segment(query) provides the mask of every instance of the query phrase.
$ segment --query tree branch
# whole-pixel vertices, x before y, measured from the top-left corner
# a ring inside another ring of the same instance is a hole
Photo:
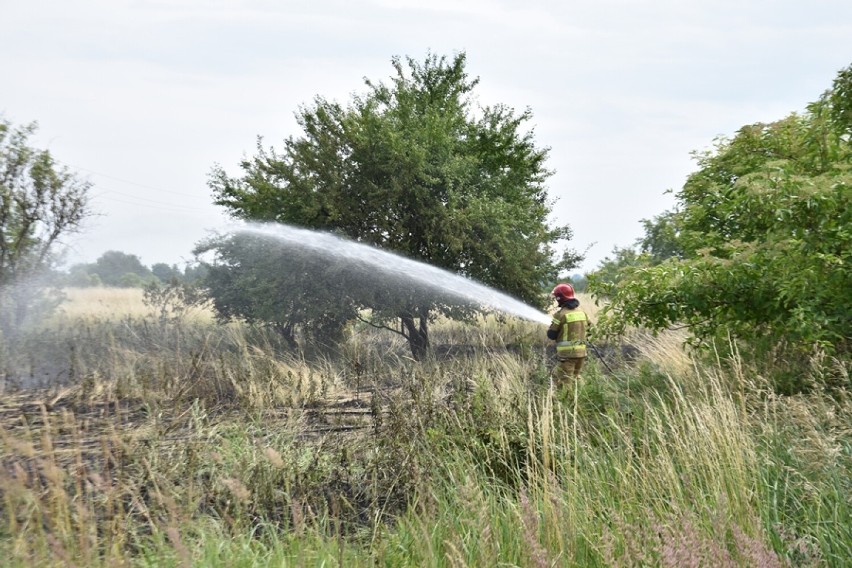
[[[381,324],[377,324],[371,321],[364,319],[360,315],[356,315],[356,319],[373,327],[378,329],[382,329],[387,330],[402,336],[407,340],[408,336],[404,332]]]
[[[693,327],[699,325],[707,323],[712,321],[712,317],[701,321],[665,328],[668,331],[676,331]]]

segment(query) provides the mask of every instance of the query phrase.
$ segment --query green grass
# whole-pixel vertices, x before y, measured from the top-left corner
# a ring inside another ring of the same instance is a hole
[[[549,390],[549,360],[537,326],[488,320],[471,327],[449,322],[433,329],[433,342],[469,345],[460,355],[415,364],[397,338],[359,328],[335,356],[302,357],[288,353],[272,334],[235,325],[220,327],[203,320],[164,323],[145,315],[51,326],[2,349],[7,374],[20,373],[33,359],[77,375],[67,388],[4,393],[0,444],[0,553],[7,566],[686,566],[844,566],[852,559],[850,501],[852,490],[852,402],[840,392],[817,389],[790,398],[774,395],[768,381],[742,360],[694,361],[678,345],[679,338],[649,340],[637,362],[617,365],[615,377],[591,361],[577,390],[557,397]],[[848,361],[815,361],[838,372],[848,372]]]

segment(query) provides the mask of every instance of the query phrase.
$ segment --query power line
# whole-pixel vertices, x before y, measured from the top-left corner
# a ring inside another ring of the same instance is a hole
[[[159,201],[123,192],[118,190],[96,186],[104,189],[100,193],[96,193],[92,197],[121,203],[177,212],[191,211],[196,212],[203,212],[201,208]],[[72,169],[85,171],[95,175],[130,185],[164,193],[196,198],[199,196],[183,192],[159,188],[110,175],[53,158],[55,162]],[[112,193],[135,201],[126,201],[107,195]]]
[[[128,180],[100,172],[87,168],[68,163],[54,158],[54,161],[72,169],[85,171],[102,177],[143,188],[170,194],[180,195],[192,197],[197,197],[196,195],[174,190],[160,188]]]
[[[185,212],[189,211],[198,212],[203,212],[204,210],[198,207],[186,206],[178,204],[162,202],[117,191],[115,190],[107,189],[99,193],[95,194],[91,197],[127,204],[163,210],[168,210],[178,212]],[[114,194],[136,201],[127,201],[113,197],[108,194]]]

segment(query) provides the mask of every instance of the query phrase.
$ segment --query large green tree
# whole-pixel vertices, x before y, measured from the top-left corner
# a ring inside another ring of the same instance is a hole
[[[36,278],[51,268],[55,261],[62,238],[76,231],[88,213],[88,191],[91,183],[81,180],[66,168],[58,167],[49,151],[32,148],[29,141],[36,130],[36,124],[18,127],[5,120],[0,120],[0,330],[7,335],[23,324],[35,305],[42,301],[41,289]]]
[[[767,339],[785,344],[795,353],[818,344],[831,351],[848,353],[852,331],[852,202],[852,119],[852,67],[840,72],[832,87],[803,113],[791,115],[774,123],[743,126],[732,139],[719,139],[712,150],[698,156],[698,167],[677,194],[677,207],[646,223],[645,262],[625,267],[616,280],[609,283],[593,278],[597,293],[611,297],[605,322],[616,331],[630,324],[660,329],[676,323],[688,325],[699,339],[728,334],[750,340]]]
[[[281,222],[335,233],[467,276],[534,304],[542,303],[541,286],[553,279],[558,270],[573,267],[580,257],[569,250],[556,259],[557,241],[570,239],[569,227],[550,227],[547,220],[551,211],[544,183],[551,173],[545,166],[548,149],[536,146],[529,124],[530,111],[518,113],[503,105],[482,108],[474,104],[473,92],[479,80],[468,78],[464,53],[450,59],[429,54],[422,63],[409,58],[392,60],[394,71],[389,84],[366,81],[367,93],[353,97],[347,106],[320,98],[296,113],[302,134],[285,140],[283,150],[264,149],[259,141],[256,157],[241,164],[244,175],[234,178],[215,167],[210,181],[218,203],[239,219]],[[264,263],[253,270],[241,245],[219,241],[201,248],[216,251],[211,288],[214,298],[234,294],[237,284],[254,297],[251,282],[279,296],[277,321],[300,324],[330,309],[324,300],[298,284],[305,272],[288,267],[286,258],[272,270]],[[384,301],[342,291],[331,295],[339,307],[372,309],[373,322],[397,330],[407,338],[415,356],[420,357],[428,347],[428,322],[438,314],[452,312],[452,306],[428,298],[397,295]],[[241,302],[242,316],[258,315],[250,302]],[[316,284],[324,272],[310,276]],[[327,278],[321,278],[326,290],[330,284]]]

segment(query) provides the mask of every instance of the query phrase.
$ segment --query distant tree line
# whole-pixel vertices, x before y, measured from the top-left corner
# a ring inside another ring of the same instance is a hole
[[[182,268],[175,264],[155,263],[149,267],[143,264],[137,255],[112,250],[104,253],[93,263],[82,263],[73,265],[65,272],[55,272],[55,280],[57,285],[72,287],[89,287],[100,286],[134,288],[141,288],[152,285],[167,285],[175,282],[193,284],[200,282],[206,274],[206,268],[200,264],[188,264]]]

